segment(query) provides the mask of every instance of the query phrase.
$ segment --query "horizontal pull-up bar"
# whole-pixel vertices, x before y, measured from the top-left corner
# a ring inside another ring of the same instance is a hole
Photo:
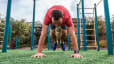
[[[103,1],[101,0],[97,3],[96,7]],[[94,9],[95,7],[91,8],[83,8],[85,9]],[[80,0],[78,4],[79,6],[82,0]],[[82,8],[78,8],[81,9],[82,9]]]
[[[83,8],[85,9],[95,9],[93,8]],[[82,9],[82,8],[78,8],[81,9]]]
[[[83,13],[86,14],[95,14],[93,13]],[[82,14],[81,12],[80,14]]]

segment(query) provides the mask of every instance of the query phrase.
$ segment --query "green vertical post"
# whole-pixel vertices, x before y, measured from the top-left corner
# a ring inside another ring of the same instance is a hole
[[[8,0],[7,11],[6,17],[5,28],[4,34],[3,43],[2,52],[7,52],[7,44],[8,40],[9,28],[10,17],[11,9],[11,4],[12,0]]]
[[[104,0],[104,6],[105,18],[106,30],[107,43],[108,50],[108,54],[111,55],[113,54],[113,50],[112,37],[111,27],[110,22],[110,18],[109,11],[108,0]]]
[[[35,17],[35,12],[36,0],[33,0],[33,17],[32,28],[31,41],[31,50],[35,49],[34,48],[34,29]]]
[[[10,27],[10,31],[9,42],[9,49],[10,49],[11,37],[12,33],[12,29],[13,19],[12,19]]]
[[[86,44],[86,34],[85,29],[86,31],[85,26],[86,28],[85,24],[87,23],[85,23],[84,10],[84,0],[82,0],[82,17],[83,27],[83,48],[85,52],[87,50],[87,46],[85,45],[84,44]]]
[[[17,45],[18,39],[16,35],[16,47],[15,47],[17,50]]]
[[[77,18],[78,30],[78,47],[80,51],[80,27],[79,14],[79,5],[77,3]]]
[[[70,50],[70,40],[71,42],[70,38],[70,34],[68,32],[68,50]]]
[[[18,41],[18,48],[20,48],[20,40],[21,40],[19,36]]]
[[[97,15],[96,3],[95,5],[94,3],[95,11],[95,24],[96,30],[96,34],[97,46],[97,51],[100,51],[99,43],[99,39],[98,28]]]
[[[50,39],[50,25],[49,23],[48,30],[48,51],[50,47],[50,45],[49,47]]]

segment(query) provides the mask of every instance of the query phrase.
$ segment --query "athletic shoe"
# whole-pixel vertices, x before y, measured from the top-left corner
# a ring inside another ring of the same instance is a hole
[[[55,51],[57,46],[57,45],[56,41],[53,45],[53,51]]]
[[[66,49],[65,45],[63,44],[65,43],[61,43],[61,47],[64,52]]]

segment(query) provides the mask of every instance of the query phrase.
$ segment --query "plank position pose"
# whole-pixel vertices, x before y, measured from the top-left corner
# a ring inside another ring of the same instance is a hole
[[[31,57],[42,57],[46,56],[46,55],[42,53],[42,49],[46,36],[46,35],[48,31],[48,27],[50,23],[51,25],[51,34],[53,38],[55,38],[54,40],[56,41],[55,30],[56,27],[61,27],[62,29],[62,37],[61,35],[62,41],[63,41],[67,35],[67,33],[66,26],[67,26],[69,33],[72,38],[72,40],[74,47],[73,45],[74,49],[74,54],[71,54],[71,57],[80,58],[82,57],[79,53],[77,39],[75,35],[75,34],[72,21],[69,11],[63,6],[59,5],[54,5],[56,6],[51,7],[47,12],[44,19],[42,30],[41,35],[39,41],[37,52],[36,54]],[[56,44],[55,42],[53,49],[56,49]],[[64,49],[64,45],[63,43],[63,47]]]

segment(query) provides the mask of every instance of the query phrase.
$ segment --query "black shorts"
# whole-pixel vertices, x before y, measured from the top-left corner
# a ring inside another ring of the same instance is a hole
[[[65,25],[60,27],[63,28],[61,29],[67,30],[67,26]],[[54,30],[56,27],[51,24],[49,25],[51,25],[51,29]]]

